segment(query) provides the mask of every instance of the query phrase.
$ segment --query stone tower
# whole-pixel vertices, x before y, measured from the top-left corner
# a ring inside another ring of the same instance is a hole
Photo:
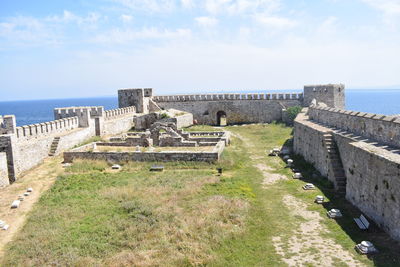
[[[340,109],[345,109],[345,86],[342,84],[329,84],[325,85],[310,85],[304,86],[304,97],[303,106],[309,106],[314,98],[318,102],[323,102],[329,107]]]
[[[136,110],[136,112],[141,113],[148,113],[149,111],[149,105],[150,99],[152,96],[152,89],[150,88],[143,88],[145,89],[139,88],[141,89],[126,89],[118,90],[118,96],[119,108],[122,108],[131,106],[135,106]]]

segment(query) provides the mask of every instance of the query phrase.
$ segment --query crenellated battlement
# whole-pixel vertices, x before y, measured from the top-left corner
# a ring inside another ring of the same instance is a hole
[[[105,118],[106,120],[111,119],[117,118],[122,116],[126,116],[128,114],[136,113],[136,110],[134,106],[130,106],[132,107],[118,108],[119,109],[106,110],[105,113]]]
[[[100,106],[85,106],[83,107],[71,107],[55,108],[54,111],[55,118],[64,118],[78,116],[82,116],[86,114],[88,114],[92,117],[101,117],[104,111],[104,107]]]
[[[28,140],[32,138],[36,138],[49,135],[56,134],[60,134],[68,132],[79,127],[78,117],[70,117],[66,118],[42,123],[29,125],[25,125],[20,127],[16,127],[16,138]]]
[[[54,117],[56,120],[71,117],[78,117],[79,127],[88,127],[91,121],[92,120],[89,119],[102,117],[104,112],[104,107],[100,106],[96,106],[92,107],[88,106],[89,107],[73,107],[55,108],[54,111]]]
[[[325,124],[329,126],[338,128],[362,136],[375,140],[382,143],[397,147],[400,147],[400,117],[377,114],[344,110],[319,106],[310,106],[308,110],[309,118],[317,122]]]
[[[213,101],[236,100],[300,100],[300,102],[303,98],[303,93],[226,93],[224,94],[201,94],[179,95],[152,96],[155,102],[174,102],[197,101]]]
[[[13,115],[7,115],[3,116],[0,116],[0,134],[13,134],[15,131],[16,123],[15,116]]]

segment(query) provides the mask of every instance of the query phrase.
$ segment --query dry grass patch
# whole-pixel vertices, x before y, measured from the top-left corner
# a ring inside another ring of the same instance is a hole
[[[75,266],[173,266],[204,265],[215,259],[214,246],[230,236],[243,231],[248,205],[247,201],[218,195],[208,195],[203,192],[205,185],[219,183],[219,178],[214,175],[214,166],[199,164],[200,169],[189,169],[190,164],[181,164],[182,169],[167,168],[163,173],[152,173],[148,171],[148,164],[126,165],[119,173],[109,173],[103,170],[109,166],[103,162],[84,162],[76,161],[69,169],[70,174],[59,178],[54,187],[41,198],[39,205],[35,208],[22,232],[9,248],[3,264],[7,266],[23,265],[36,266],[64,265]],[[135,172],[127,171],[131,168],[137,168]],[[83,170],[86,163],[87,171]]]

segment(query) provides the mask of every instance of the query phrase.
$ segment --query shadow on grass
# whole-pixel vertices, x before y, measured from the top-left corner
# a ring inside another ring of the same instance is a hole
[[[311,164],[306,162],[302,156],[292,154],[291,157],[294,161],[293,169],[295,169],[302,173],[303,178],[301,180],[307,183],[313,183],[330,201],[323,204],[322,206],[328,211],[333,208],[341,209],[343,217],[335,220],[338,224],[349,237],[357,244],[364,240],[371,241],[376,246],[380,253],[367,257],[373,261],[375,266],[400,266],[400,244],[394,240],[392,238],[370,219],[367,220],[371,223],[367,231],[360,230],[353,219],[363,214],[359,209],[346,200],[344,195],[336,192],[332,183],[327,178],[322,176]],[[292,140],[288,139],[283,146],[292,148]]]

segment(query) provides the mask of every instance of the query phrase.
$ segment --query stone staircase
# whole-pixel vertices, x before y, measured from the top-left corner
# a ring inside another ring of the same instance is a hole
[[[53,140],[53,141],[50,148],[49,156],[54,156],[56,153],[60,139],[60,137],[55,137]]]
[[[330,163],[329,166],[329,175],[333,175],[335,182],[335,187],[337,191],[338,192],[344,194],[346,193],[346,178],[345,173],[341,159],[335,142],[332,133],[327,133],[323,135],[324,139],[324,145],[328,155],[328,159]]]

